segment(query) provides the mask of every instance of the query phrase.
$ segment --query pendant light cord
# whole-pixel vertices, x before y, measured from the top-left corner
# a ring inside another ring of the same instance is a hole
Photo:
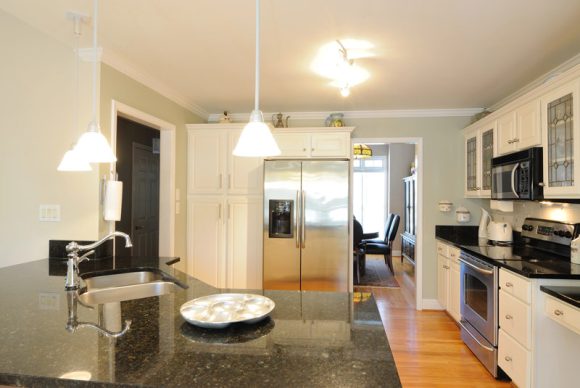
[[[94,54],[93,61],[92,88],[92,123],[97,131],[98,130],[97,121],[96,104],[97,106],[97,94],[96,90],[97,86],[97,60],[98,56],[97,49],[97,33],[98,11],[98,0],[94,0],[93,23],[93,56]]]
[[[256,56],[255,61],[256,59],[255,68],[255,110],[258,111],[259,109],[259,103],[260,81],[260,0],[256,0]]]

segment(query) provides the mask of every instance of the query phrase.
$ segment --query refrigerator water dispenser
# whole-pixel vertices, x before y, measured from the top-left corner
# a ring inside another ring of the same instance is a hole
[[[293,214],[294,200],[281,200],[271,199],[269,202],[269,238],[293,238],[294,236],[293,231],[294,229],[292,213]]]

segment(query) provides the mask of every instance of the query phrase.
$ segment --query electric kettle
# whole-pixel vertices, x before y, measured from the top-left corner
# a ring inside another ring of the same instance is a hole
[[[489,240],[499,242],[513,242],[513,233],[511,224],[504,222],[495,222],[490,220],[487,228],[488,236]]]

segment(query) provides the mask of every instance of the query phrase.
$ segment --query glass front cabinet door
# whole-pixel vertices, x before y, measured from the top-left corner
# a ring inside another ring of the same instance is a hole
[[[465,197],[490,198],[491,194],[491,163],[492,159],[496,154],[497,143],[496,134],[496,122],[492,121],[470,130],[465,133]]]
[[[542,114],[542,130],[544,151],[543,156],[543,174],[544,194],[545,198],[580,198],[580,166],[575,166],[576,160],[580,155],[579,108],[579,97],[580,80],[575,80],[552,91],[543,96],[541,100]]]

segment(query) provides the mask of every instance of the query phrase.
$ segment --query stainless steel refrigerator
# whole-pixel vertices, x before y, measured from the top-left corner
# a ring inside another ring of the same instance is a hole
[[[264,289],[348,291],[349,246],[349,162],[345,160],[266,160],[264,172],[264,270],[263,283]]]

